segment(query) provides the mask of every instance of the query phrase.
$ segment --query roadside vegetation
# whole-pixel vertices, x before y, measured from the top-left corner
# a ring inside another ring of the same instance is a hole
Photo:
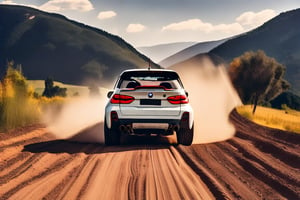
[[[281,110],[259,106],[258,105],[256,111],[255,115],[252,114],[253,106],[254,105],[244,105],[246,106],[241,106],[237,108],[238,113],[244,117],[258,124],[272,128],[274,128],[293,132],[300,133],[300,112],[295,110],[293,110],[284,105],[283,106]]]
[[[233,84],[241,99],[244,104],[254,104],[252,112],[254,114],[256,110],[256,106],[260,104],[268,104],[272,100],[282,93],[290,88],[290,84],[285,80],[283,79],[285,72],[285,66],[279,63],[273,58],[267,56],[261,49],[256,52],[250,51],[245,53],[239,57],[235,58],[230,64],[229,69],[229,74]]]
[[[7,65],[7,69],[3,77],[0,77],[0,132],[5,131],[35,123],[40,123],[44,113],[50,111],[54,113],[59,112],[64,105],[79,97],[94,97],[107,92],[106,88],[100,88],[95,84],[89,87],[83,86],[70,85],[57,82],[54,82],[53,79],[48,77],[45,81],[39,80],[33,81],[29,81],[23,76],[21,66],[14,67],[14,62],[9,62]]]
[[[237,108],[239,114],[258,124],[269,127],[289,131],[300,133],[300,112],[295,110],[299,110],[299,97],[289,92],[285,92],[290,88],[290,84],[287,81],[283,79],[285,72],[285,66],[279,63],[273,58],[267,56],[261,49],[255,52],[251,51],[245,53],[239,57],[235,58],[230,64],[229,69],[229,76],[242,101],[245,106],[241,106]]]
[[[33,90],[30,89],[26,83],[26,80],[19,70],[13,68],[13,62],[9,62],[7,70],[5,76],[1,79],[0,92],[0,108],[1,112],[0,119],[0,126],[2,130],[10,129],[16,127],[35,122],[37,121],[38,117],[39,109],[34,105],[38,104],[37,100],[33,98]]]
[[[43,96],[39,96],[35,93],[33,87],[29,86],[26,79],[22,74],[20,69],[14,68],[14,62],[9,62],[6,72],[3,78],[1,78],[0,85],[0,131],[5,131],[30,124],[40,122],[41,115],[44,108],[45,109],[49,106],[54,106],[57,108],[62,105],[65,100],[61,97],[57,97],[48,98]]]

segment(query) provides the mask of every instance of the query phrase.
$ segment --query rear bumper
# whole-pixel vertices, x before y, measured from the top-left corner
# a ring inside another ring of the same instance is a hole
[[[193,111],[190,105],[189,104],[185,104],[181,105],[181,110],[179,114],[171,116],[165,115],[145,115],[141,116],[137,115],[124,115],[120,110],[118,105],[116,105],[108,104],[105,109],[105,122],[108,128],[112,128],[113,123],[116,123],[112,120],[111,115],[111,113],[116,113],[117,121],[119,126],[122,125],[132,125],[132,123],[165,123],[173,125],[179,125],[184,113],[189,113],[189,127],[190,129],[193,125],[194,118]]]
[[[184,112],[181,117],[180,119],[151,119],[131,118],[127,119],[121,118],[121,120],[118,116],[118,114],[116,111],[112,111],[110,116],[111,122],[111,129],[115,132],[121,132],[122,134],[133,135],[149,135],[153,134],[158,135],[171,135],[180,130],[189,128],[190,120],[190,113],[188,112]]]
[[[171,135],[175,132],[173,131],[178,131],[180,126],[180,120],[172,119],[120,119],[117,121],[113,122],[113,126],[115,127],[119,127],[119,129],[122,134],[133,135],[147,135],[154,134],[167,135]]]
[[[147,124],[147,123],[151,124],[155,123],[160,124],[164,123],[176,125],[179,125],[180,121],[181,120],[173,119],[119,119],[120,126],[121,125],[126,125],[136,123],[140,123]]]

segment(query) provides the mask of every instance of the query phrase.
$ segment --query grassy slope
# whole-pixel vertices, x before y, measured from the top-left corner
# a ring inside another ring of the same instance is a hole
[[[241,115],[253,121],[258,124],[269,127],[284,130],[300,133],[300,112],[290,109],[281,110],[269,108],[258,106],[254,116],[253,114],[252,116],[252,111],[253,107],[250,105],[247,105],[239,107],[238,106],[237,110]]]

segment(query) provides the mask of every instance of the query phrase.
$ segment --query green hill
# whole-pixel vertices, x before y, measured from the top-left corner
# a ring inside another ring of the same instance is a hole
[[[149,58],[140,53],[129,44],[119,37],[98,29],[70,20],[61,15],[43,12],[29,7],[6,5],[0,5],[0,77],[4,73],[7,61],[14,60],[16,64],[21,64],[24,75],[29,79],[34,80],[46,79],[49,75],[58,81],[73,84],[87,84],[91,81],[96,81],[100,84],[110,83],[123,70],[131,68],[144,68],[148,66]],[[152,63],[153,68],[159,68],[157,64]]]

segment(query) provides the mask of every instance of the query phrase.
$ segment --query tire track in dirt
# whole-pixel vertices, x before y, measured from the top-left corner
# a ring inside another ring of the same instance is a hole
[[[40,199],[39,195],[48,190],[53,186],[52,182],[54,178],[58,178],[61,176],[58,174],[60,169],[65,169],[70,162],[71,162],[72,158],[68,158],[59,156],[59,158],[50,158],[53,156],[45,154],[38,162],[32,163],[32,166],[24,171],[20,175],[8,182],[7,187],[3,187],[3,191],[2,189],[0,193],[4,192],[4,194],[0,194],[5,199],[35,199],[33,198]]]
[[[225,142],[221,142],[213,144],[199,145],[194,145],[190,147],[178,146],[178,150],[186,161],[202,179],[214,193],[218,199],[300,199],[300,142],[300,135],[295,134],[259,126],[241,117],[234,111],[231,116],[231,120],[235,125],[237,129],[237,133],[234,138]]]
[[[250,122],[233,112],[231,116],[231,120],[237,128],[237,133],[235,137],[228,141],[210,144],[203,144],[188,146],[174,146],[167,144],[160,144],[158,139],[151,140],[146,139],[140,143],[140,139],[135,143],[128,145],[107,147],[97,144],[81,143],[54,139],[44,128],[31,126],[27,133],[25,128],[10,134],[0,133],[0,199],[28,199],[32,200],[39,199],[146,199],[300,199],[300,169],[299,165],[300,153],[300,136],[295,134],[262,127]]]
[[[9,161],[16,161],[14,164],[14,166],[6,166],[6,169],[1,170],[1,172],[6,173],[2,176],[0,176],[0,185],[1,185],[19,176],[27,170],[32,166],[32,163],[36,163],[39,159],[41,159],[43,155],[39,154],[36,154],[31,156],[27,159],[22,160],[18,161],[17,159],[13,159]]]
[[[251,148],[252,149],[247,148],[247,143],[238,138],[234,138],[236,139],[229,141],[230,144],[238,149],[239,149],[240,154],[241,152],[245,158],[249,160],[253,161],[260,165],[264,168],[269,172],[276,175],[277,177],[282,179],[296,186],[300,186],[300,180],[293,176],[293,174],[295,174],[299,172],[300,171],[296,169],[298,168],[290,167],[294,165],[287,165],[276,157],[277,156],[271,156],[271,157],[266,155],[262,156],[258,153],[259,149]]]
[[[11,158],[15,156],[13,155],[18,155],[18,159],[24,157],[24,154],[18,154],[22,149],[23,151],[24,146],[28,144],[37,143],[41,141],[45,141],[49,140],[54,139],[54,136],[48,133],[47,134],[47,130],[39,125],[33,126],[29,126],[29,132],[25,132],[25,128],[16,129],[21,131],[18,132],[14,131],[7,133],[0,133],[0,151],[1,155],[0,160],[0,168],[2,162],[7,163],[6,161],[9,159],[11,160]],[[33,128],[36,127],[36,129]]]
[[[101,161],[98,162],[93,169],[91,177],[89,179],[89,184],[81,196],[82,199],[171,199],[169,198],[178,199],[211,199],[212,195],[206,188],[206,187],[190,168],[185,164],[183,160],[175,159],[171,151],[177,151],[172,147],[155,147],[151,146],[147,147],[142,147],[136,146],[135,148],[129,147],[122,147],[122,152],[111,152],[101,155],[97,155]]]
[[[113,147],[107,147],[99,145],[89,144],[82,144],[65,141],[41,141],[38,143],[26,145],[22,151],[15,151],[15,156],[2,164],[7,172],[3,174],[0,195],[1,199],[96,199],[148,199],[154,197],[161,199],[171,198],[180,199],[210,199],[214,197],[198,177],[185,163],[174,147],[166,145],[160,146],[152,145]],[[19,155],[24,155],[19,161]]]

